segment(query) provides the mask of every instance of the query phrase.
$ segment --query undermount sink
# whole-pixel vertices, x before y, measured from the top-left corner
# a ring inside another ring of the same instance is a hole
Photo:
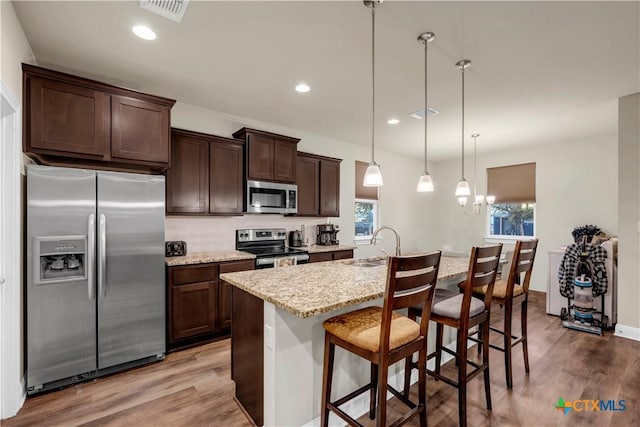
[[[353,266],[362,267],[375,267],[388,264],[386,259],[355,259],[347,262],[345,264]]]

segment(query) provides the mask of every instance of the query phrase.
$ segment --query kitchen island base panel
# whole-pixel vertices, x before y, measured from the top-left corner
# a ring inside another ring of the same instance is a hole
[[[231,352],[231,379],[236,382],[235,396],[243,411],[253,423],[259,426],[263,425],[263,371],[264,367],[263,358],[263,331],[264,327],[263,312],[263,301],[256,297],[236,287],[232,287],[232,329]]]

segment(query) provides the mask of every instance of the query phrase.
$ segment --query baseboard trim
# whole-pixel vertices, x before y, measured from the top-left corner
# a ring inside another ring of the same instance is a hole
[[[341,409],[349,415],[356,419],[368,413],[369,409],[369,393],[364,393],[340,407]],[[398,390],[402,390],[404,379],[403,370],[389,377],[388,384]],[[330,413],[328,426],[344,426],[345,422],[341,418],[334,414]],[[303,425],[302,427],[316,427],[320,426],[320,416]],[[442,365],[453,359],[453,356],[446,352],[442,352]],[[411,377],[411,385],[417,383],[418,379],[417,370],[413,369]],[[427,369],[431,370],[435,370],[435,359],[430,359],[427,364]],[[456,351],[456,340],[444,346],[452,351]],[[387,395],[387,400],[395,397],[389,392]],[[475,346],[474,342],[469,341],[468,347]]]
[[[614,336],[625,338],[637,341],[640,341],[640,328],[629,326],[623,325],[617,322],[615,330]]]

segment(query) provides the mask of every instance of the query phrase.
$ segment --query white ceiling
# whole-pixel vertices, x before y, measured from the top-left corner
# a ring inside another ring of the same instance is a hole
[[[429,156],[434,160],[459,156],[461,132],[461,102],[460,73],[453,64],[466,57],[474,63],[466,74],[466,135],[479,132],[478,151],[611,135],[617,132],[617,97],[640,91],[640,2],[410,2],[386,1],[377,9],[376,20],[376,147],[419,158],[423,151],[423,123],[406,115],[423,107],[423,48],[415,39],[420,32],[433,31],[437,39],[429,47],[429,105],[441,113],[429,119]],[[168,97],[199,106],[364,145],[370,144],[371,96],[371,14],[360,1],[274,2],[207,2],[191,1],[180,24],[138,8],[137,2],[15,2],[15,8],[38,62],[60,69]],[[136,38],[130,28],[137,23],[149,24],[159,36],[151,42]],[[299,81],[306,81],[313,89],[303,96],[292,89]],[[392,115],[402,120],[397,126],[385,123]]]

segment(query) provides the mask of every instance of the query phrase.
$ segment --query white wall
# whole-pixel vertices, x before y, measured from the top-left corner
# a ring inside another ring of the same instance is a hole
[[[640,314],[638,310],[640,303],[640,241],[639,237],[640,227],[640,93],[619,98],[619,129],[618,133],[619,153],[619,234],[619,258],[618,325],[632,329],[625,334],[618,326],[616,334],[628,336],[631,331],[636,339],[640,340]]]
[[[532,278],[531,289],[546,292],[547,286],[548,251],[572,242],[571,231],[578,225],[595,224],[612,236],[618,233],[618,212],[617,143],[615,134],[603,137],[594,137],[589,140],[571,141],[554,141],[548,144],[478,155],[478,192],[486,195],[486,168],[523,163],[536,162],[536,234],[540,241]],[[483,244],[483,238],[487,233],[487,222],[486,211],[477,216],[465,216],[461,211],[453,194],[461,173],[460,158],[452,161],[436,163],[432,174],[438,189],[435,217],[438,225],[432,231],[438,245],[452,245],[454,250],[467,251],[473,245]],[[466,180],[473,181],[473,159],[469,155],[465,164]],[[465,152],[472,153],[473,145],[468,143]]]
[[[229,115],[177,102],[172,111],[171,126],[228,137],[237,130],[245,126],[301,138],[297,148],[301,151],[341,158],[340,207],[340,217],[329,219],[340,226],[339,240],[343,244],[353,244],[354,228],[355,160],[368,161],[370,154],[369,148],[249,119]],[[385,184],[380,190],[380,223],[397,227],[402,238],[403,252],[408,253],[437,248],[427,230],[432,220],[433,194],[416,193],[415,188],[423,166],[420,160],[376,150],[376,161],[381,164]],[[239,228],[280,226],[290,230],[299,228],[302,223],[307,227],[310,241],[313,237],[313,225],[325,221],[311,218],[287,218],[275,215],[246,215],[242,217],[211,217],[207,218],[179,217],[166,217],[166,240],[185,240],[189,249],[195,251],[221,249],[232,249],[234,245],[234,230]],[[358,248],[355,256],[362,257],[381,255],[379,248],[365,245]],[[394,240],[392,235],[382,232],[383,247],[390,252],[394,250]]]
[[[22,247],[21,170],[20,164],[21,150],[20,108],[22,104],[22,62],[33,62],[33,55],[23,30],[18,20],[12,2],[2,1],[0,5],[0,41],[1,53],[0,78],[3,88],[3,99],[12,99],[10,108],[5,108],[7,104],[3,105],[2,152],[0,156],[2,167],[0,180],[2,199],[2,216],[6,227],[0,239],[5,246],[14,249],[5,253],[3,272],[6,282],[0,292],[0,419],[15,415],[21,406],[24,399],[23,372],[22,319],[22,272],[20,256]],[[5,116],[7,112],[16,110],[14,114]]]

